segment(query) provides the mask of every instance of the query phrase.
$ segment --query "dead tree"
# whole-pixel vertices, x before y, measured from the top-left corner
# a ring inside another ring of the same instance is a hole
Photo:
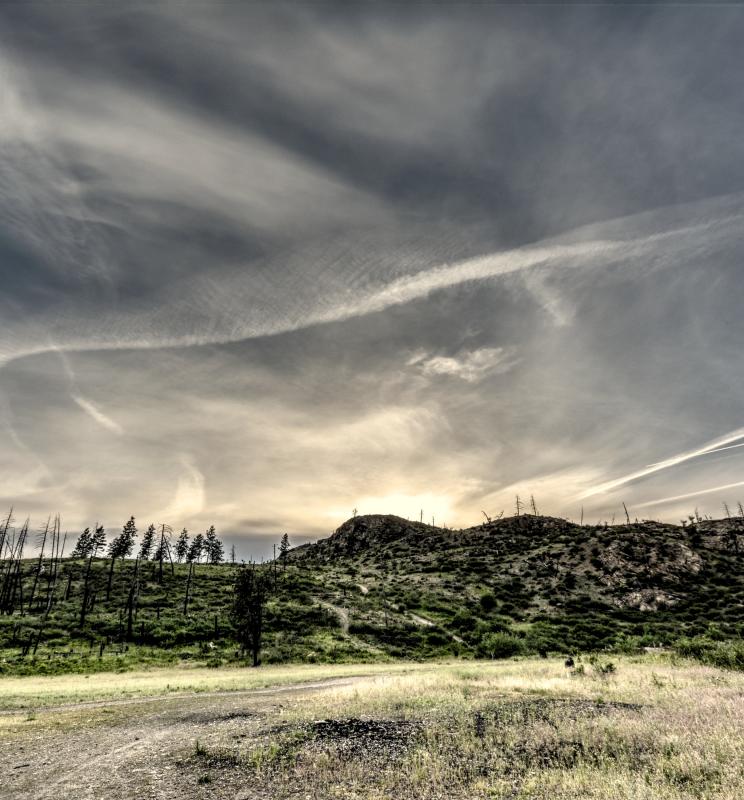
[[[48,572],[46,607],[46,613],[48,614],[52,606],[56,589],[59,571],[59,564],[64,552],[67,534],[62,537],[61,528],[61,520],[58,514],[55,521],[53,540],[52,555]]]
[[[139,557],[135,559],[134,571],[129,590],[126,607],[127,615],[127,626],[126,637],[127,641],[131,641],[133,634],[133,625],[136,606],[138,601],[139,585]]]
[[[29,520],[27,519],[11,546],[9,566],[3,581],[2,591],[0,593],[0,609],[8,614],[12,614],[15,607],[15,599],[18,594],[20,615],[24,616],[23,584],[22,565],[23,553],[28,534]]]
[[[4,554],[8,540],[8,533],[12,519],[13,508],[11,507],[4,521],[0,525],[0,560],[4,560]]]
[[[34,571],[34,579],[29,596],[28,605],[28,610],[31,614],[32,605],[43,566],[43,560],[46,543],[48,537],[51,518],[48,518],[47,522],[43,530],[40,534],[40,550],[36,568]]]
[[[35,655],[43,636],[43,632],[47,622],[53,603],[54,593],[56,590],[56,570],[50,567],[50,573],[54,576],[51,585],[51,589],[48,593],[45,611],[40,621],[35,644],[33,650]],[[56,553],[59,547],[60,530],[61,524],[58,514],[55,519],[53,530],[53,546],[52,550],[56,558]],[[56,550],[54,545],[55,539],[57,542]]]
[[[183,610],[183,614],[186,616],[188,613],[188,607],[190,596],[191,586],[194,567],[194,561],[190,560],[185,592],[184,597]]]

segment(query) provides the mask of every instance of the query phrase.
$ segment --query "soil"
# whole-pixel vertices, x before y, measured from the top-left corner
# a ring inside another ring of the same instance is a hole
[[[255,795],[241,786],[239,773],[234,774],[236,780],[202,785],[196,772],[183,766],[192,761],[197,741],[203,747],[229,739],[240,741],[265,735],[267,717],[275,718],[290,695],[313,694],[355,682],[358,678],[344,678],[275,688],[225,693],[203,693],[147,699],[148,702],[124,700],[45,709],[28,716],[28,729],[10,735],[8,730],[0,739],[6,768],[0,780],[0,799],[42,800],[64,798],[79,800],[181,800],[185,798],[226,798],[247,800]]]

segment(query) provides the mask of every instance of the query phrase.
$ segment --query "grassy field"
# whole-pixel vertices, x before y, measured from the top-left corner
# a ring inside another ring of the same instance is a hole
[[[386,664],[278,665],[254,669],[242,667],[225,667],[218,669],[186,665],[123,673],[111,672],[49,676],[4,677],[0,681],[0,711],[37,710],[57,706],[86,703],[100,703],[193,693],[245,691],[352,676],[373,676],[377,674],[396,674],[414,671],[419,674],[429,669],[440,669],[438,664],[422,665],[399,662]]]
[[[400,798],[517,798],[627,800],[735,799],[744,796],[744,674],[648,655],[588,661],[569,671],[558,659],[368,665],[340,665],[246,669],[171,669],[114,675],[6,678],[0,684],[5,711],[0,718],[0,739],[10,758],[33,764],[35,749],[48,761],[53,752],[64,761],[52,783],[30,773],[26,778],[10,774],[18,790],[1,797],[52,797],[63,789],[77,797],[247,798]],[[97,708],[41,708],[47,704],[85,701],[99,701]],[[100,773],[85,766],[91,759],[107,766]]]

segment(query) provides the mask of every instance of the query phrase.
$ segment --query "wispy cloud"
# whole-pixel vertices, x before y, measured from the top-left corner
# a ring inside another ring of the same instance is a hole
[[[727,445],[740,439],[744,438],[744,428],[740,428],[712,441],[697,449],[678,454],[670,458],[639,470],[595,486],[580,494],[578,499],[583,499],[608,492],[637,480],[684,463],[693,459],[719,451]]]
[[[110,432],[120,436],[124,434],[124,428],[98,408],[94,403],[82,396],[73,394],[71,396],[74,402],[89,416],[99,425]]]
[[[183,469],[182,474],[179,476],[174,494],[167,508],[163,509],[161,515],[154,515],[165,521],[174,520],[187,520],[197,516],[204,511],[206,503],[205,477],[191,457],[182,454],[180,460]]]
[[[730,489],[744,486],[744,481],[731,483],[692,492],[635,504],[633,508],[645,508],[666,505],[679,501],[706,495],[711,494],[717,494]]]
[[[502,374],[509,370],[519,362],[509,349],[500,347],[495,348],[481,348],[451,356],[430,356],[425,353],[416,354],[408,361],[409,365],[417,367],[425,376],[442,376],[455,377],[473,384],[489,374]]]
[[[125,433],[123,427],[104,412],[94,403],[79,391],[77,377],[73,368],[71,360],[67,353],[56,345],[51,343],[50,348],[59,358],[70,386],[70,396],[77,406],[99,425],[106,430],[119,436]]]

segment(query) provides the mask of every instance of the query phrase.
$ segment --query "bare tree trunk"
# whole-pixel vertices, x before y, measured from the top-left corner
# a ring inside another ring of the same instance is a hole
[[[10,552],[10,560],[7,573],[5,577],[0,595],[0,611],[4,611],[9,614],[13,614],[16,594],[20,596],[20,604],[19,608],[21,616],[24,616],[23,599],[23,585],[22,564],[23,552],[28,532],[29,520],[27,519],[18,535],[13,547]]]
[[[31,606],[33,602],[43,562],[44,551],[49,531],[50,519],[49,517],[48,519],[42,535],[41,547],[36,570],[34,575],[34,579],[29,597],[28,606],[29,614],[31,611]]]
[[[185,594],[184,599],[183,612],[186,616],[188,612],[188,607],[190,591],[194,564],[192,560],[189,564],[189,570],[188,574]]]
[[[55,534],[53,539],[52,558],[49,571],[50,575],[48,581],[45,616],[48,615],[52,607],[54,595],[56,590],[58,575],[58,568],[60,547],[61,531],[61,521],[58,514],[55,521]]]
[[[113,575],[116,558],[112,556],[108,575],[108,579],[106,593],[106,600],[109,601],[112,585]]]
[[[127,604],[127,631],[126,635],[127,641],[132,640],[135,602],[138,591],[138,587],[139,579],[138,575],[139,567],[139,558],[136,558],[134,568],[134,573],[130,587]]]
[[[0,526],[0,559],[4,559],[4,551],[8,538],[8,531],[12,518],[13,507],[11,507],[6,518]]]

